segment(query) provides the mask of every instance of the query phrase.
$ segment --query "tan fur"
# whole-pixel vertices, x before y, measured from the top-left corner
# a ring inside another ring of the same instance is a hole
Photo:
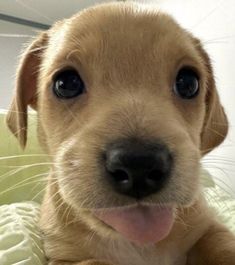
[[[45,242],[45,252],[50,260],[49,264],[58,265],[76,264],[83,265],[104,265],[108,262],[115,265],[178,265],[222,265],[235,265],[235,238],[226,228],[216,222],[216,217],[209,209],[203,197],[199,181],[200,157],[221,143],[227,134],[228,126],[226,117],[217,94],[210,61],[200,42],[179,26],[169,16],[136,4],[112,3],[91,8],[80,13],[69,19],[59,22],[46,32],[42,33],[30,46],[23,55],[17,76],[16,91],[7,119],[10,129],[19,139],[22,146],[26,145],[27,106],[32,104],[38,113],[38,131],[39,141],[54,162],[49,175],[47,189],[42,207],[41,224]],[[175,222],[170,235],[155,246],[140,247],[129,242],[93,216],[92,209],[135,205],[136,201],[113,192],[103,177],[103,169],[98,158],[107,143],[124,137],[137,137],[144,140],[161,139],[175,155],[175,167],[174,174],[165,188],[159,192],[144,199],[142,203],[169,204],[176,205]],[[87,87],[87,92],[78,98],[67,100],[60,100],[54,96],[51,90],[53,75],[65,67],[72,67],[78,70]],[[192,67],[200,74],[200,94],[193,100],[182,100],[173,93],[172,89],[178,69],[186,65]]]

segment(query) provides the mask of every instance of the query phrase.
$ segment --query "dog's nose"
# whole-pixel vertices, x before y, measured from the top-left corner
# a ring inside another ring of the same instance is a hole
[[[108,175],[115,190],[120,193],[139,199],[143,198],[162,189],[169,179],[173,164],[173,159],[171,153],[165,145],[161,144],[150,144],[134,142],[124,142],[110,145],[106,153],[106,168],[108,172]]]

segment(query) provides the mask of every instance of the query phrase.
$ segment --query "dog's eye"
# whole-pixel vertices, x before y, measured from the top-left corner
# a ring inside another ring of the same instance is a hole
[[[178,72],[174,86],[174,92],[182,98],[185,99],[191,99],[197,96],[199,91],[199,80],[197,74],[191,69],[187,68],[183,68]]]
[[[85,87],[84,83],[78,73],[74,70],[69,69],[71,70],[66,70],[62,72],[61,72],[55,77],[53,85],[53,91],[57,97],[67,99],[72,98],[78,96],[84,92],[85,91]]]

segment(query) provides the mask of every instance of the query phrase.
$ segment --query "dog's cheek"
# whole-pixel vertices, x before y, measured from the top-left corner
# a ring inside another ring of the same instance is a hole
[[[189,144],[183,147],[180,152],[176,158],[176,164],[174,172],[175,177],[174,180],[173,188],[175,191],[176,200],[183,205],[190,205],[196,198],[198,194],[200,187],[200,154],[197,148]]]
[[[73,206],[77,209],[94,207],[94,203],[98,203],[99,199],[97,193],[101,193],[99,191],[100,183],[102,182],[101,178],[100,169],[96,162],[97,156],[93,150],[89,148],[89,144],[85,142],[80,140],[78,133],[77,135],[64,142],[60,147],[56,153],[55,158],[55,169],[59,188],[61,194],[63,198],[68,204]]]
[[[76,193],[78,189],[79,185],[79,170],[81,162],[79,158],[75,159],[73,151],[73,148],[76,143],[75,139],[74,138],[64,142],[64,143],[60,145],[55,153],[54,158],[54,170],[56,178],[60,193],[65,202],[69,204],[69,205],[73,205],[76,200]]]

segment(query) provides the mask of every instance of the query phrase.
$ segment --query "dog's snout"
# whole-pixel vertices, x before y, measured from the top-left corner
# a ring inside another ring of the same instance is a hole
[[[121,144],[114,144],[109,147],[106,153],[106,168],[108,172],[108,175],[115,190],[122,194],[140,199],[158,191],[161,190],[169,178],[172,168],[173,161],[172,160],[172,155],[166,146],[162,144],[144,144],[135,142],[131,143],[124,142]]]

